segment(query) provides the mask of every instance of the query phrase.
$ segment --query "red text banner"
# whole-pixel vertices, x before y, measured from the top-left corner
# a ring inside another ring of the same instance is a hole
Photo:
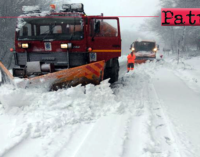
[[[200,8],[162,8],[161,13],[161,25],[164,26],[200,26]]]

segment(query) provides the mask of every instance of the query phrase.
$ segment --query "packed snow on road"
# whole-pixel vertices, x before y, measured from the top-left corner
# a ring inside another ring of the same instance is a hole
[[[135,70],[126,74],[126,56],[120,57],[120,76],[118,82],[110,86],[107,79],[96,86],[93,85],[81,86],[49,92],[43,88],[37,89],[23,89],[17,88],[12,85],[1,85],[0,90],[0,157],[6,157],[95,157],[198,157],[200,153],[200,75],[200,57],[180,60],[178,65],[176,60],[166,58],[158,62],[149,62],[135,66]]]

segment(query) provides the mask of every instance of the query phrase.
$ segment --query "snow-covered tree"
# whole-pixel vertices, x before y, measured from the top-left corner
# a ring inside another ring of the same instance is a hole
[[[33,5],[33,2],[30,0],[22,1],[18,0],[12,1],[14,0],[1,0],[0,3],[0,16],[6,18],[1,18],[0,21],[0,27],[1,25],[0,32],[0,61],[4,63],[8,68],[11,67],[14,62],[12,61],[13,59],[13,55],[10,51],[9,53],[9,48],[14,46],[14,42],[15,28],[16,18],[14,18],[20,14],[21,14],[23,5]]]

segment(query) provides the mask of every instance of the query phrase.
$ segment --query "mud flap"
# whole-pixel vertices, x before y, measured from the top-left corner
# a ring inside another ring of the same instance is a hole
[[[13,76],[11,74],[1,62],[0,63],[0,85],[8,83],[6,84],[13,84]]]
[[[28,87],[35,87],[39,86],[39,87],[43,86],[52,90],[56,90],[60,88],[72,86],[75,86],[79,84],[85,85],[91,83],[96,85],[100,83],[103,79],[104,71],[105,61],[100,61],[98,62],[92,63],[77,67],[63,70],[45,75],[40,76],[32,78],[26,79],[18,84],[19,87],[27,88]]]

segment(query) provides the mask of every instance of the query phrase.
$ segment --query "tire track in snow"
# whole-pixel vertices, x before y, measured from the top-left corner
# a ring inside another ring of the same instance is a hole
[[[78,131],[72,139],[66,148],[61,154],[59,157],[66,157],[64,156],[77,157],[83,156],[92,157],[94,156],[99,157],[103,157],[118,156],[122,153],[123,147],[123,143],[126,138],[126,131],[127,125],[129,121],[129,115],[108,115],[110,116],[102,117],[95,122],[95,123],[84,125],[83,128]]]
[[[134,96],[134,99],[138,101],[135,101],[134,106],[132,109],[130,108],[132,111],[133,112],[129,126],[128,132],[127,135],[128,136],[124,144],[124,150],[122,156],[123,157],[133,156],[137,156],[139,155],[141,150],[142,141],[140,138],[139,141],[136,137],[136,136],[141,137],[141,133],[143,129],[143,124],[141,124],[145,121],[143,121],[144,107],[143,94],[144,91],[143,90],[144,85],[143,86],[138,94]],[[142,83],[144,84],[144,82]],[[134,145],[134,149],[133,147]],[[138,150],[140,151],[137,151]]]
[[[165,112],[164,113],[164,108],[161,101],[159,99],[158,95],[152,82],[152,78],[151,77],[147,90],[149,94],[149,99],[148,97],[149,103],[149,109],[150,115],[149,120],[150,118],[149,129],[149,133],[151,137],[151,141],[155,144],[152,148],[156,149],[161,150],[164,156],[172,156],[172,157],[176,156],[187,157],[189,156],[194,157],[194,154],[190,146],[188,147],[183,148],[181,147],[182,145],[178,135],[177,137],[178,131],[174,127],[172,123]],[[148,68],[144,68],[144,72],[148,74],[150,76],[156,76],[156,72],[158,72],[158,70],[164,70],[165,67],[161,66],[163,65],[152,63],[154,64],[147,64],[143,66],[152,66],[151,68],[153,69],[153,73],[149,73],[151,72]],[[185,153],[186,149],[187,151],[187,156]],[[157,156],[161,156],[161,154],[159,155]]]
[[[158,130],[161,129],[158,127],[162,127],[167,125],[166,124],[161,117],[163,116],[160,113],[160,108],[161,107],[157,106],[156,99],[154,99],[154,94],[151,89],[150,85],[150,81],[149,80],[149,84],[146,88],[145,92],[149,94],[145,94],[147,98],[145,103],[147,107],[147,112],[148,120],[146,123],[147,130],[146,130],[148,134],[148,141],[145,146],[144,149],[145,154],[147,154],[147,156],[153,156],[160,157],[164,156],[171,157],[169,156],[175,157],[179,157],[179,155],[175,154],[173,154],[168,146],[166,148],[166,143],[162,141],[164,140],[163,132],[165,132],[166,128],[162,128],[164,129],[162,131]],[[167,134],[166,136],[168,136]],[[157,110],[154,110],[155,109]]]
[[[14,130],[16,131],[15,134],[17,134],[13,137],[10,138],[12,138],[11,141],[10,141],[3,146],[3,148],[0,148],[0,157],[2,157],[8,154],[21,144],[22,144],[29,135],[30,129],[29,125],[24,125],[26,126],[22,125],[20,129],[18,127],[18,131]]]
[[[168,149],[169,153],[168,151],[169,156],[173,156],[174,153],[174,156],[183,157],[182,151],[181,150],[179,146],[179,141],[174,130],[172,124],[171,126],[171,122],[167,116],[163,109],[163,107],[160,101],[159,100],[158,96],[154,87],[153,84],[151,84],[151,88],[156,100],[154,104],[152,104],[152,107],[151,112],[154,120],[154,129],[157,134],[157,135],[154,135],[154,137],[156,136],[160,134],[160,139],[159,139],[162,144],[160,147],[162,148],[162,146],[163,146]],[[159,110],[152,110],[153,108],[157,108]],[[161,130],[160,127],[163,127],[164,129],[165,130]],[[156,125],[156,129],[155,127]],[[160,116],[157,116],[158,115]]]
[[[160,157],[164,156],[171,157],[178,157],[182,156],[182,155],[178,146],[174,138],[169,129],[170,126],[168,125],[169,123],[166,119],[159,101],[159,99],[151,81],[152,77],[151,79],[147,80],[147,84],[144,91],[145,93],[144,98],[146,97],[145,105],[147,108],[146,115],[147,115],[149,120],[148,120],[146,124],[147,126],[147,130],[149,137],[148,141],[144,149],[145,153],[148,156],[153,156]],[[149,78],[152,74],[147,71],[148,72],[144,71],[149,75]]]
[[[160,140],[157,135],[156,129],[154,129],[158,127],[158,125],[155,125],[155,120],[154,115],[152,111],[153,106],[152,105],[156,103],[152,96],[153,95],[151,90],[150,87],[150,78],[147,82],[147,85],[145,87],[145,93],[147,93],[143,96],[146,97],[145,105],[146,107],[146,114],[148,118],[147,122],[146,123],[146,130],[148,134],[148,139],[146,144],[145,145],[144,149],[143,149],[146,155],[147,154],[149,156],[169,156],[170,154],[168,150],[167,150],[164,152],[163,153],[162,146],[161,144],[160,146]],[[162,125],[164,124],[159,124]]]
[[[106,150],[105,151],[105,157],[118,156],[122,156],[124,152],[125,146],[126,141],[128,137],[129,127],[130,129],[131,116],[132,115],[128,114],[123,116],[121,114],[120,119],[120,123],[114,127],[112,132],[113,132],[111,137],[110,137],[108,146]]]
[[[141,78],[139,76],[139,83],[138,81],[134,84],[140,84],[140,89],[134,98],[136,100],[134,104],[135,108],[132,108],[132,112],[134,112],[134,114],[132,114],[132,118],[130,124],[128,133],[128,137],[125,143],[125,148],[122,156],[124,157],[141,156],[152,156],[160,155],[160,150],[158,150],[154,149],[154,144],[152,135],[149,124],[151,124],[151,114],[149,111],[149,103],[151,98],[150,97],[148,89],[149,87],[149,82],[150,78],[148,75],[144,74],[139,74],[143,77]],[[144,80],[140,80],[143,78]]]
[[[146,120],[147,122],[148,120],[148,116],[146,116],[146,110],[147,112],[145,101],[147,100],[143,99],[146,97],[145,92],[146,87],[148,84],[147,80],[151,79],[150,78],[149,76],[139,71],[140,72],[129,73],[131,74],[127,74],[119,81],[122,81],[122,85],[118,84],[118,85],[117,89],[115,86],[114,91],[116,95],[120,95],[120,99],[125,100],[124,105],[126,109],[126,110],[125,114],[130,113],[130,116],[127,128],[126,129],[126,139],[124,140],[123,147],[123,151],[121,155],[119,156],[126,157],[141,156],[145,154],[143,149],[145,146],[146,140],[147,138],[145,130],[147,130]],[[132,100],[132,102],[129,101]],[[127,94],[122,94],[125,93]]]
[[[93,130],[95,123],[79,123],[81,124],[76,124],[76,126],[72,125],[68,125],[61,131],[56,134],[52,139],[49,146],[49,142],[47,142],[45,146],[48,148],[43,147],[43,153],[41,156],[41,157],[45,156],[46,157],[64,157],[68,156],[73,157],[78,153],[87,140],[88,137]]]
[[[142,68],[134,73],[134,76],[130,76],[124,78],[124,83],[120,86],[124,86],[119,90],[114,88],[115,93],[118,94],[125,88],[128,86],[130,87],[126,89],[130,89],[131,84],[133,87],[132,91],[127,91],[126,98],[120,98],[124,100],[128,99],[135,99],[134,104],[135,108],[129,107],[132,104],[126,105],[133,113],[133,110],[135,114],[131,119],[128,128],[128,136],[125,141],[124,146],[124,151],[122,155],[123,157],[142,156],[147,156],[152,157],[150,156],[160,157],[164,156],[169,157],[180,157],[181,155],[178,147],[176,142],[171,134],[168,129],[168,123],[163,117],[162,109],[160,105],[158,97],[156,97],[156,94],[152,87],[151,78],[151,71],[148,70],[146,71]],[[148,66],[147,64],[143,66]],[[127,103],[129,102],[124,102]]]
[[[46,136],[47,140],[44,140],[44,143],[42,145],[42,149],[37,156],[46,157],[56,157],[60,156],[61,153],[64,148],[67,147],[70,141],[76,133],[80,127],[80,124],[77,124],[72,126],[68,125],[67,126],[62,128],[54,133],[51,134]]]
[[[165,136],[165,139],[168,144],[173,144],[174,142],[174,146],[177,151],[181,157],[194,157],[194,150],[192,145],[191,144],[179,128],[172,123],[174,123],[172,119],[171,121],[169,117],[165,110],[165,105],[164,107],[163,102],[160,101],[154,85],[152,82],[151,87],[154,93],[155,97],[158,101],[157,102],[158,106],[160,109],[160,116],[161,114],[164,121],[167,125],[166,129],[167,129],[169,136],[170,137]],[[182,80],[174,74],[174,73],[170,68],[170,73],[176,77],[182,82]],[[191,90],[193,89],[187,88]],[[184,82],[183,82],[184,84],[186,83]]]
[[[69,157],[75,157],[79,151],[82,146],[83,146],[87,139],[89,135],[92,131],[94,127],[94,124],[91,124],[91,125],[84,135],[82,139],[80,140],[79,144],[76,148],[72,155]]]

